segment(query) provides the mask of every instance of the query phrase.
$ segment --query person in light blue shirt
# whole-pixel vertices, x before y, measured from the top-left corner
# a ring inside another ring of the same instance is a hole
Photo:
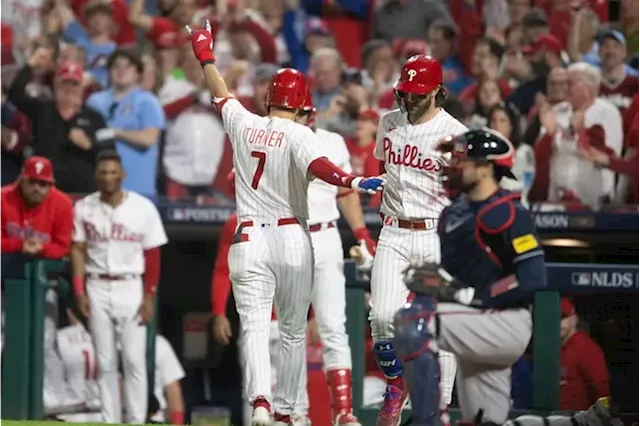
[[[165,125],[165,118],[163,108],[155,95],[139,86],[143,65],[138,54],[129,50],[116,50],[109,59],[108,66],[111,88],[91,95],[87,101],[87,106],[94,108],[102,114],[107,122],[109,135],[116,140],[116,148],[122,158],[123,166],[127,173],[122,188],[151,197],[156,196],[156,178],[158,159],[158,143]]]
[[[109,78],[107,67],[108,59],[118,46],[112,39],[114,26],[113,11],[111,4],[102,0],[90,0],[84,9],[87,25],[87,30],[73,15],[71,9],[63,4],[57,6],[63,19],[64,27],[62,36],[65,41],[74,43],[84,48],[87,53],[85,69],[89,70],[92,78],[103,88],[108,87]]]

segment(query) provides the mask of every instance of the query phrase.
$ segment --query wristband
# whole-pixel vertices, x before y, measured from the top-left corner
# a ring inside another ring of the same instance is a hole
[[[85,293],[85,288],[84,277],[82,276],[74,276],[72,279],[72,285],[74,292],[77,296],[84,295]]]
[[[201,61],[201,65],[203,69],[206,65],[215,65],[215,60],[212,56],[211,58],[207,58]]]
[[[180,425],[184,424],[184,412],[182,411],[175,411],[170,414],[170,422],[171,424]]]
[[[357,241],[360,241],[370,239],[370,235],[368,230],[366,227],[363,227],[353,230],[353,233],[356,238]]]

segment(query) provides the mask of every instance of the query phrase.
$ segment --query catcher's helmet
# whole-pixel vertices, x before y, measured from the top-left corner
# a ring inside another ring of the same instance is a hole
[[[410,93],[420,95],[426,95],[442,84],[443,78],[441,65],[436,59],[430,56],[421,54],[410,57],[402,67],[400,79],[394,85],[394,89],[399,92]]]
[[[500,134],[487,128],[468,131],[460,135],[447,137],[441,141],[437,149],[440,154],[445,160],[447,164],[442,170],[443,184],[450,194],[454,196],[460,191],[462,166],[466,161],[474,161],[479,163],[490,162],[494,164],[494,169],[498,180],[504,176],[516,179],[511,171],[514,161],[514,148],[511,142]]]
[[[303,74],[296,70],[291,68],[284,68],[277,71],[272,78],[266,96],[265,105],[267,108],[274,106],[284,108],[297,109],[305,107],[305,101],[307,96],[308,88],[307,80]]]

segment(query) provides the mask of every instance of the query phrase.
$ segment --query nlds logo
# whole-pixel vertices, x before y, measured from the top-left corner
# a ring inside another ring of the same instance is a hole
[[[629,288],[638,286],[637,279],[637,274],[630,272],[595,272],[591,273],[576,273],[572,274],[572,284],[576,286],[585,286],[605,288]]]

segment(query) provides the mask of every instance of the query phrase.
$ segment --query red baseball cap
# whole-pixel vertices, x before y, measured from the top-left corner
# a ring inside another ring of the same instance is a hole
[[[186,41],[186,35],[183,28],[173,21],[167,18],[159,17],[153,18],[153,24],[149,36],[156,47],[161,48],[175,48],[183,46]]]
[[[378,113],[374,110],[372,109],[368,109],[363,111],[359,114],[359,119],[363,120],[372,121],[376,124],[378,124],[380,117]]]
[[[562,297],[560,305],[561,315],[562,319],[576,314],[575,308],[572,302],[568,298],[564,297]]]
[[[68,62],[64,62],[58,66],[55,76],[57,80],[66,81],[72,81],[76,83],[82,82],[83,78],[83,66],[79,63],[71,61],[66,61]]]
[[[25,161],[22,172],[22,177],[28,179],[43,181],[51,184],[55,182],[54,178],[52,165],[49,159],[39,156],[32,156]]]
[[[558,38],[551,34],[543,34],[538,37],[534,42],[526,46],[522,47],[522,53],[527,55],[534,54],[545,48],[550,51],[558,55],[561,55],[563,51],[562,45]]]

